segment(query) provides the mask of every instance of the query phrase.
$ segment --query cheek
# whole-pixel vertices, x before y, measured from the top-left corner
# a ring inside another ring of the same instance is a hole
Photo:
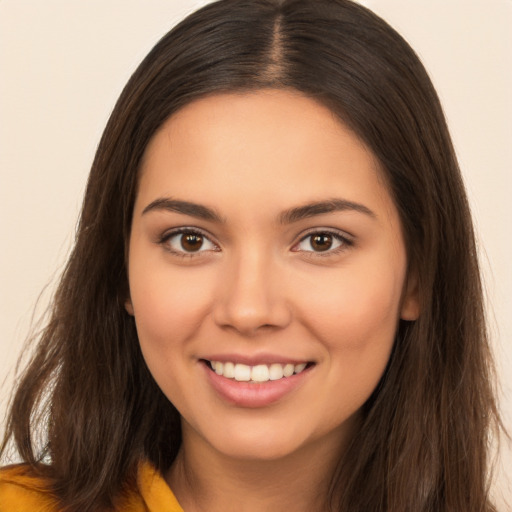
[[[183,409],[183,404],[187,403],[187,389],[193,389],[194,385],[188,363],[193,364],[194,360],[191,352],[194,346],[190,341],[201,328],[201,322],[208,313],[210,306],[210,293],[203,278],[200,286],[197,280],[183,278],[184,272],[170,272],[169,266],[145,265],[140,272],[135,267],[130,274],[130,290],[139,341],[142,353],[151,374],[160,388],[171,402]]]
[[[330,275],[322,287],[318,282],[309,289],[314,291],[309,296],[307,302],[303,302],[303,314],[309,327],[326,348],[331,356],[350,373],[357,372],[357,368],[375,367],[384,368],[393,344],[398,323],[403,276],[393,265],[386,267],[369,265],[358,269],[347,269],[334,275]]]
[[[130,291],[140,343],[145,355],[155,351],[161,356],[168,356],[180,349],[180,345],[199,329],[201,320],[209,313],[211,291],[208,286],[206,276],[197,276],[193,279],[184,272],[173,271],[166,265],[145,265],[140,269],[136,267],[130,269]]]
[[[372,273],[352,274],[330,284],[328,293],[322,293],[312,298],[309,310],[309,328],[322,345],[327,366],[327,381],[326,388],[333,390],[333,395],[337,397],[337,407],[323,407],[330,411],[326,420],[327,424],[336,424],[341,418],[347,418],[357,411],[365,403],[377,386],[387,366],[394,342],[398,319],[400,296],[400,287],[395,285],[392,279],[379,277]]]
[[[329,288],[311,297],[310,309],[318,320],[317,329],[326,333],[339,331],[345,333],[347,343],[352,339],[351,332],[354,336],[353,341],[360,341],[358,333],[362,334],[366,331],[370,332],[384,330],[397,323],[400,299],[400,287],[394,287],[394,283],[384,284],[382,278],[380,283],[370,279],[370,276],[361,276],[360,280],[356,274],[337,282],[331,281]]]

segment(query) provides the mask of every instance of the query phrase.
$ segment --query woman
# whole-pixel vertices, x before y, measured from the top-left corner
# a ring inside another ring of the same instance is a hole
[[[402,38],[369,10],[345,0],[224,0],[205,7],[182,22],[157,44],[128,82],[107,125],[91,171],[75,246],[54,301],[53,314],[14,397],[4,447],[12,439],[26,464],[2,471],[0,493],[3,509],[96,510],[237,510],[440,511],[495,510],[488,499],[488,436],[500,425],[493,394],[476,252],[466,197],[439,101],[422,65]],[[36,442],[37,425],[47,437]]]

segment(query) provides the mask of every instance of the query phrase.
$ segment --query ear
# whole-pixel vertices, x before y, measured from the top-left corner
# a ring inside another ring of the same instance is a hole
[[[420,308],[418,278],[416,271],[409,271],[404,287],[400,313],[400,319],[408,321],[413,321],[417,320],[420,314]]]
[[[130,297],[129,297],[125,300],[124,307],[125,305],[125,309],[129,315],[134,316],[134,311],[132,302]]]

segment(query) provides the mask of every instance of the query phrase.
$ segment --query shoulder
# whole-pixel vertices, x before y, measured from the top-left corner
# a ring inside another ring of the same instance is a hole
[[[59,504],[59,500],[51,492],[51,483],[50,479],[39,476],[34,468],[25,463],[11,466],[0,468],[0,512],[62,512],[62,508]],[[137,485],[124,491],[117,496],[114,507],[116,511],[123,512],[184,512],[183,511],[161,474],[148,462],[143,461],[139,467],[137,478]]]
[[[57,499],[51,494],[49,481],[38,476],[33,468],[26,464],[22,464],[4,467],[0,469],[0,512],[59,512]]]

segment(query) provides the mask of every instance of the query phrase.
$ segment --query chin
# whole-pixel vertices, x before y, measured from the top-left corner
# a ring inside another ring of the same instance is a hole
[[[225,456],[235,460],[261,462],[279,460],[292,455],[304,447],[304,443],[298,442],[294,440],[289,440],[283,439],[283,434],[273,436],[272,438],[254,435],[252,438],[236,439],[231,438],[227,444],[224,444],[218,448]]]
[[[211,449],[227,458],[242,461],[275,461],[310,451],[317,451],[322,445],[337,446],[341,444],[347,433],[346,429],[347,425],[339,425],[333,429],[308,423],[296,418],[290,418],[285,421],[273,421],[269,418],[253,418],[252,421],[244,421],[232,422],[228,425],[224,424],[213,430],[209,424],[209,430],[195,431]]]

